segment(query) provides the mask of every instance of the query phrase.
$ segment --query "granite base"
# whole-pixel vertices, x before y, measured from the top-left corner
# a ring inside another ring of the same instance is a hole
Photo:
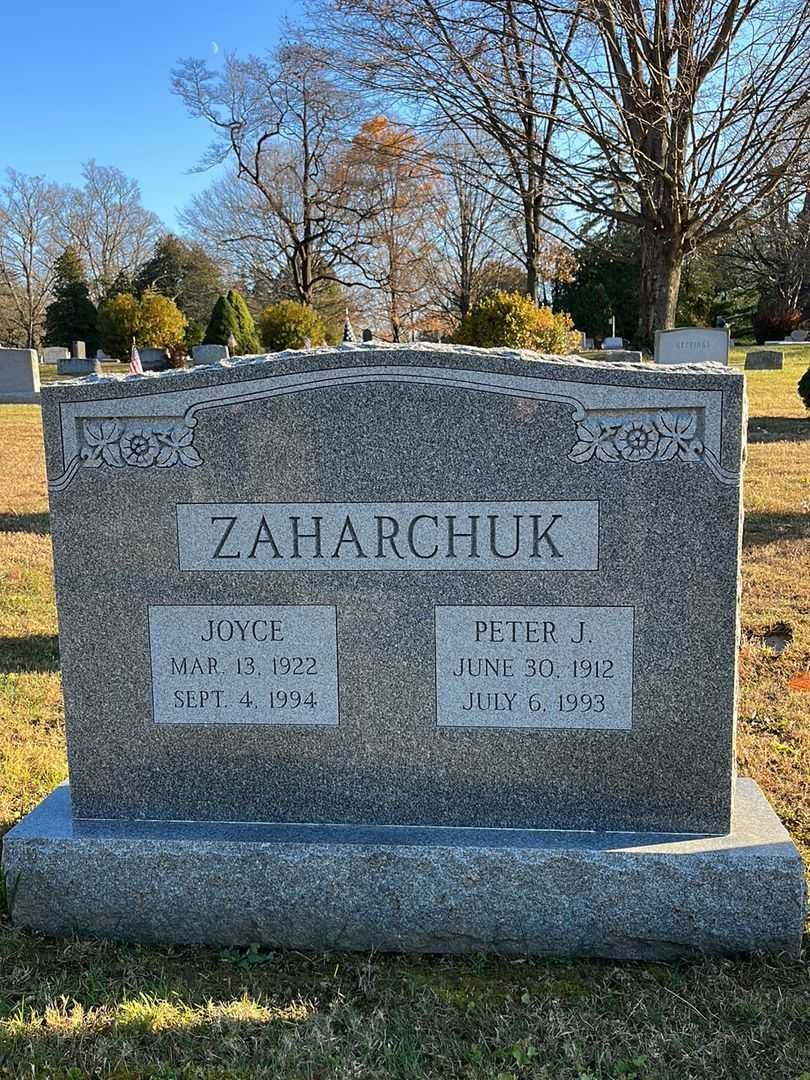
[[[4,837],[2,867],[13,923],[56,936],[75,934],[131,941],[243,945],[254,942],[273,947],[466,953],[488,950],[505,954],[570,955],[649,959],[708,953],[733,954],[760,950],[799,953],[805,910],[804,872],[800,855],[757,786],[747,779],[737,783],[734,832],[722,837],[444,828],[177,822],[80,821],[72,818],[68,785],[61,786]]]

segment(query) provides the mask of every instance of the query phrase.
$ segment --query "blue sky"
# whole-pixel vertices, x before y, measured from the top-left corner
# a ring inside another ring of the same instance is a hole
[[[93,157],[101,164],[115,165],[140,182],[144,205],[158,213],[169,228],[176,227],[175,211],[212,181],[212,174],[188,174],[206,148],[210,137],[204,122],[187,117],[180,101],[169,91],[170,70],[179,58],[191,55],[205,57],[215,63],[226,51],[263,53],[278,40],[284,18],[299,19],[302,10],[297,0],[266,0],[262,3],[241,0],[137,0],[124,6],[99,0],[26,0],[8,0],[3,5],[3,61],[0,65],[0,172],[10,166],[27,173],[41,174],[58,183],[78,183],[82,162]]]

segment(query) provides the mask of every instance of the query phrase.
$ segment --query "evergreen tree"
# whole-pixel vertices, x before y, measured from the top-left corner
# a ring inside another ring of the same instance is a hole
[[[229,289],[226,298],[236,314],[238,330],[235,334],[239,355],[245,355],[261,353],[261,346],[254,320],[242,295],[236,289]]]
[[[601,338],[610,335],[612,315],[616,318],[616,335],[632,339],[637,331],[639,312],[638,278],[640,271],[639,240],[637,230],[620,228],[595,232],[576,253],[578,267],[571,281],[558,283],[554,289],[554,309],[571,313],[576,327],[590,336]]]
[[[239,326],[237,313],[226,296],[219,296],[213,308],[203,340],[203,344],[217,344],[226,345],[231,334],[238,342]]]
[[[55,266],[54,300],[46,310],[45,344],[70,346],[73,341],[85,341],[89,355],[93,355],[97,347],[97,311],[90,298],[88,285],[77,251],[72,247],[67,247],[57,260]]]
[[[202,340],[212,307],[222,290],[221,269],[199,245],[190,245],[168,233],[157,242],[153,255],[140,267],[135,280],[135,291],[139,294],[148,291],[156,292],[173,300],[188,320],[187,343],[193,346]]]

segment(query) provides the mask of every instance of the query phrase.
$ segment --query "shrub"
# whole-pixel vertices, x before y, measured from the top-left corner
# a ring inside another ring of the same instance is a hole
[[[305,347],[307,338],[312,346],[322,345],[325,340],[325,329],[322,319],[314,309],[307,305],[292,301],[285,300],[267,307],[260,316],[260,331],[263,344],[269,351],[281,351],[285,349],[296,349]]]
[[[798,384],[798,392],[806,407],[810,410],[810,366],[803,375]]]
[[[122,360],[129,357],[133,338],[137,338],[139,303],[131,293],[121,293],[101,302],[98,309],[97,322],[98,335],[101,345],[108,355]]]
[[[138,309],[136,339],[138,344],[144,347],[164,347],[172,350],[184,340],[187,323],[186,318],[170,298],[151,291],[145,291],[140,298]]]
[[[538,307],[529,297],[516,293],[498,292],[478,303],[462,320],[454,337],[456,343],[486,348],[505,347],[536,350],[549,353],[568,353],[575,347],[572,318],[566,313],[553,313],[549,307]]]
[[[754,316],[753,323],[754,335],[757,343],[761,344],[769,340],[783,340],[794,330],[798,327],[802,319],[802,315],[800,311],[777,301],[773,302],[764,301],[760,303]]]
[[[147,291],[139,300],[130,293],[121,293],[101,302],[98,311],[98,331],[102,346],[108,354],[119,359],[124,359],[129,356],[133,337],[138,346],[176,348],[183,340],[186,327],[186,320],[173,301],[161,295]]]
[[[261,352],[261,346],[254,320],[243,297],[238,291],[232,289],[227,292],[226,299],[236,313],[238,330],[235,335],[237,342],[237,350],[239,355],[252,355]]]

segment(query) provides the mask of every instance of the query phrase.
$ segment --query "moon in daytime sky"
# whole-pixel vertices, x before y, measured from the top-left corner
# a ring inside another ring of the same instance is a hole
[[[211,43],[211,48],[214,55],[217,55],[219,51],[219,46],[217,42],[212,40]]]

